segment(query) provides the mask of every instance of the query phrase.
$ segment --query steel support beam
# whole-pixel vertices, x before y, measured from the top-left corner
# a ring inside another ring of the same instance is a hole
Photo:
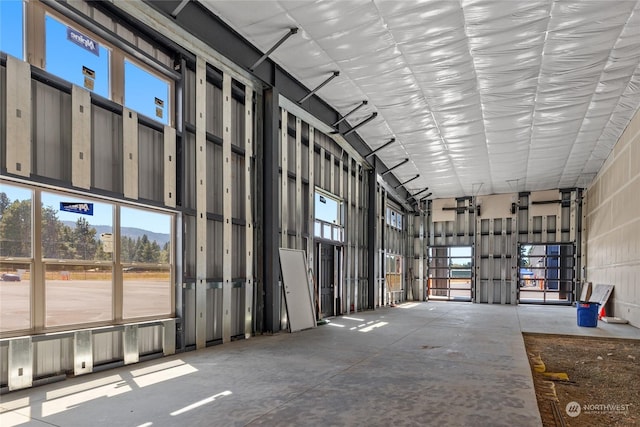
[[[264,268],[263,272],[264,296],[264,328],[266,332],[276,332],[280,330],[280,307],[281,295],[279,281],[279,259],[278,250],[279,246],[278,231],[279,227],[277,203],[279,188],[278,154],[279,132],[279,120],[280,116],[277,89],[273,88],[264,91],[264,136],[263,140],[264,146],[262,191],[264,195],[263,220],[264,233],[263,242]]]
[[[375,263],[377,255],[377,251],[376,232],[379,225],[377,221],[378,210],[377,197],[377,174],[374,163],[374,169],[368,172],[368,200],[367,223],[367,233],[366,240],[368,249],[367,252],[367,266],[368,288],[368,309],[375,309],[375,290],[376,286],[375,267]]]

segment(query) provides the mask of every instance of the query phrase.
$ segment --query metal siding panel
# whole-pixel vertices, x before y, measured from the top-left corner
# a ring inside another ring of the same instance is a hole
[[[124,155],[123,164],[123,172],[124,196],[134,200],[138,199],[138,172],[139,168],[138,159],[138,120],[137,113],[124,107],[123,109],[123,151]]]
[[[122,117],[100,107],[92,106],[92,126],[91,164],[92,182],[94,187],[118,193],[122,193],[122,169],[123,165],[122,158]]]
[[[31,101],[31,79],[30,64],[16,59],[7,54],[6,81],[6,165],[8,173],[29,177],[31,173]]]
[[[92,332],[88,329],[83,331],[78,331],[74,333],[73,344],[73,363],[74,375],[80,375],[90,373],[93,371],[93,349]]]
[[[72,91],[72,110],[71,114],[72,126],[72,157],[71,167],[72,175],[71,180],[73,186],[88,189],[91,187],[91,165],[92,161],[91,142],[92,127],[91,114],[91,106],[90,92],[73,84]]]
[[[123,345],[124,363],[125,365],[139,362],[139,353],[138,330],[138,325],[125,325],[122,333],[123,335]]]
[[[33,380],[33,358],[31,337],[11,339],[9,342],[8,357],[8,387],[10,391],[31,387]]]
[[[171,319],[163,321],[162,332],[162,343],[163,355],[166,356],[175,354],[176,350],[176,323],[175,319]]]

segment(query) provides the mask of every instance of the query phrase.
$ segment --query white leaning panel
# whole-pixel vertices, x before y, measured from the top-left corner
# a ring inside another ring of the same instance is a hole
[[[281,268],[288,319],[291,333],[292,332],[316,327],[313,302],[309,291],[310,288],[309,279],[306,268],[306,262],[305,251],[281,248],[279,250]]]

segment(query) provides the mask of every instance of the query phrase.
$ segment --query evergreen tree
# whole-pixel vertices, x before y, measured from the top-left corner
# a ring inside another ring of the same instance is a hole
[[[98,243],[96,240],[96,229],[92,227],[84,217],[81,217],[77,220],[75,229],[73,231],[72,236],[77,249],[76,254],[76,259],[91,260],[95,259]]]
[[[15,200],[13,203],[9,204],[4,208],[0,222],[0,237],[1,235],[0,255],[4,256],[19,257],[31,257],[31,200]],[[6,198],[2,203],[8,203]]]

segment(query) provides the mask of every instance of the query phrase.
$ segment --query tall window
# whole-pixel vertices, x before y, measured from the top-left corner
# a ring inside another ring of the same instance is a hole
[[[20,59],[24,59],[24,4],[22,0],[2,0],[0,3],[0,50]]]
[[[314,235],[317,237],[340,242],[344,240],[344,231],[342,225],[342,202],[338,199],[321,192],[315,192],[315,216]]]
[[[0,187],[0,332],[28,329],[31,325],[30,321],[31,317],[30,303],[31,293],[32,223],[32,192],[27,189],[3,183]]]
[[[122,207],[121,212],[121,259],[123,267],[123,319],[136,318],[160,315],[169,315],[172,311],[172,295],[170,262],[171,258],[171,218],[168,214],[157,213],[138,209]]]
[[[106,98],[110,98],[110,78],[109,74],[110,56],[110,50],[86,32],[67,25],[47,14],[45,20],[46,42],[45,52],[46,64],[46,70],[67,80],[79,86],[94,92]]]
[[[45,276],[46,326],[56,326],[107,321],[112,319],[113,247],[112,243],[113,229],[113,206],[74,196],[43,192],[41,212],[42,216],[42,254],[45,267]]]
[[[164,124],[169,124],[169,119],[168,114],[169,110],[170,88],[169,82],[164,80],[140,67],[129,60],[125,60],[124,66],[125,72],[124,103],[126,107],[136,111],[148,117],[158,121]]]

